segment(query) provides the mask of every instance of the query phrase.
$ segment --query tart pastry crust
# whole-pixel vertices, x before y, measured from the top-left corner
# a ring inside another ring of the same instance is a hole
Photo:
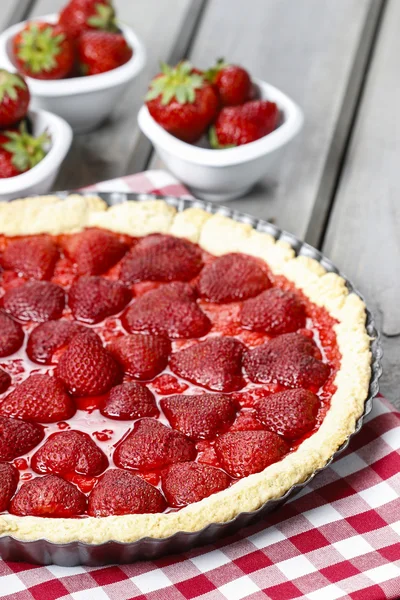
[[[131,542],[144,537],[165,538],[179,531],[198,531],[211,523],[228,521],[241,512],[256,510],[268,500],[281,497],[292,485],[303,481],[315,470],[324,466],[332,455],[354,430],[357,419],[361,415],[368,392],[371,370],[370,339],[365,328],[366,314],[364,302],[355,294],[348,292],[344,280],[336,274],[328,272],[315,260],[304,256],[297,257],[288,243],[276,240],[268,234],[256,231],[248,224],[239,223],[220,214],[212,215],[196,207],[180,212],[163,201],[127,202],[109,208],[99,197],[74,194],[63,200],[55,196],[28,198],[8,203],[0,203],[0,233],[9,236],[43,233],[57,234],[78,232],[86,227],[97,227],[135,236],[159,232],[189,239],[207,251],[217,256],[232,252],[241,252],[263,259],[274,273],[283,275],[291,281],[314,303],[325,308],[338,322],[334,327],[342,359],[340,369],[335,378],[336,391],[331,399],[331,406],[320,428],[292,453],[258,473],[239,480],[233,486],[177,511],[166,514],[144,514],[77,519],[22,517],[7,514],[0,517],[0,535],[10,535],[21,540],[45,539],[58,543],[78,541],[97,544],[111,540]]]

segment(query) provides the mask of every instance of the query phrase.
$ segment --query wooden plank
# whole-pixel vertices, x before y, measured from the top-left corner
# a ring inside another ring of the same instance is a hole
[[[384,355],[384,372],[381,382],[382,392],[400,407],[400,311],[399,307],[400,291],[400,181],[398,176],[400,145],[400,123],[397,116],[400,99],[400,88],[397,57],[400,51],[400,44],[397,25],[400,19],[400,3],[396,0],[390,0],[385,11],[375,51],[335,201],[323,248],[326,254],[341,267],[365,295],[383,333]]]
[[[208,4],[190,56],[194,64],[202,68],[209,66],[220,56],[246,66],[254,76],[267,81],[281,89],[294,99],[305,112],[305,126],[299,136],[284,149],[272,171],[267,173],[263,181],[245,198],[230,202],[229,206],[275,221],[280,226],[315,244],[318,240],[331,198],[331,194],[358,91],[374,28],[381,5],[381,1],[331,0],[256,0],[230,2],[228,11],[225,0],[214,0]],[[160,162],[156,160],[152,166],[160,166]]]
[[[107,179],[120,176],[128,172],[128,164],[140,137],[137,125],[137,112],[141,105],[149,80],[157,72],[159,61],[167,58],[180,34],[182,26],[192,5],[191,0],[170,0],[166,3],[155,0],[137,0],[130,2],[123,0],[114,0],[118,15],[121,21],[132,27],[144,43],[147,50],[147,63],[143,72],[132,84],[109,120],[97,131],[83,135],[76,135],[70,152],[63,166],[55,185],[55,189],[73,188],[93,183],[101,179]],[[56,11],[65,4],[65,0],[38,0],[32,13],[35,16]],[[147,155],[143,154],[143,163],[136,166],[137,170],[144,169]]]
[[[34,0],[1,0],[0,21],[0,31],[1,31],[12,25],[25,18],[28,12],[33,4]]]

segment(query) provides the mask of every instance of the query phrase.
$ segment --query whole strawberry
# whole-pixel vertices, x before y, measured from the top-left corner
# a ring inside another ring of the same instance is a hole
[[[43,22],[33,22],[28,24],[13,38],[13,50],[17,67],[23,74],[34,78],[47,80],[60,79],[66,76],[71,72],[74,62],[74,49],[73,42],[64,29],[60,25]]]
[[[106,72],[114,69],[128,62],[132,56],[133,52],[122,34],[99,31],[86,31],[80,35],[77,41],[77,56],[80,70],[83,75],[94,75]]]
[[[46,147],[50,140],[48,134],[44,133],[36,138],[28,133],[26,129],[25,123],[22,123],[18,131],[4,131],[0,132],[0,178],[4,178],[13,177],[27,171],[37,165],[46,156]]]
[[[93,29],[116,32],[117,28],[115,21],[115,11],[110,0],[72,0],[60,11],[59,18],[59,23],[72,38],[76,38],[85,31]]]
[[[171,134],[180,139],[189,143],[194,143],[199,139],[216,116],[218,105],[218,98],[214,87],[187,61],[183,61],[173,68],[165,64],[161,65],[162,72],[153,79],[146,97],[146,104],[151,115],[159,125]]]
[[[245,69],[237,65],[231,65],[226,63],[223,59],[219,59],[214,67],[208,70],[205,75],[210,82],[214,84],[218,92],[220,102],[222,106],[232,106],[242,104],[250,99],[252,86],[249,74]]]
[[[210,143],[213,148],[217,149],[242,145],[255,141],[270,133],[277,127],[279,120],[279,109],[275,103],[264,100],[257,100],[248,102],[239,106],[232,106],[224,107],[219,113],[214,126],[210,130]]]
[[[30,93],[27,85],[22,76],[10,72],[4,69],[0,69],[0,128],[10,127],[22,119],[26,116],[30,99]]]

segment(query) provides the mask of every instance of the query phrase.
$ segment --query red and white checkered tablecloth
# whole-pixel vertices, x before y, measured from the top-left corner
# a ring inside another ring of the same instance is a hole
[[[0,597],[9,600],[56,600],[60,598],[79,600],[243,600],[288,600],[292,599],[325,600],[347,599],[360,600],[400,599],[400,414],[384,398],[377,398],[362,430],[352,441],[345,453],[306,487],[298,496],[257,524],[217,543],[180,555],[128,565],[99,567],[80,567],[38,566],[21,563],[0,562]],[[186,190],[163,171],[151,171],[144,174],[135,175],[89,188],[113,191],[155,191],[168,194],[187,194]]]

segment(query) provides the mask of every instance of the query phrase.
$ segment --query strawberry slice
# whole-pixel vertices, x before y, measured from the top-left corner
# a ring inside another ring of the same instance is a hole
[[[306,315],[304,306],[296,294],[276,288],[272,288],[263,292],[256,297],[246,300],[243,304],[241,312],[241,323],[244,327],[253,331],[261,331],[271,335],[279,335],[296,331],[301,328],[304,328],[306,323]]]
[[[244,367],[250,379],[258,383],[278,383],[289,388],[301,388],[317,390],[323,385],[329,375],[330,370],[329,365],[316,358],[320,352],[312,339],[297,333],[289,333],[277,337],[264,344],[249,351],[244,358]]]
[[[241,369],[243,352],[247,349],[242,343],[234,338],[224,337],[213,337],[195,344],[178,352],[171,357],[170,367],[173,372],[194,383],[216,391],[232,392],[242,388],[244,384]]]
[[[32,374],[27,379],[22,382],[8,395],[0,402],[0,413],[4,415],[37,422],[50,423],[69,419],[74,415],[76,408],[73,402],[66,392],[63,383],[58,379],[47,374]]]
[[[156,420],[145,418],[137,422],[132,431],[117,447],[113,455],[114,462],[118,467],[148,470],[160,468],[175,463],[195,459],[196,451],[194,444],[181,433],[173,430]]]
[[[126,420],[137,419],[143,417],[154,417],[158,416],[159,412],[155,402],[154,395],[142,384],[131,382],[127,382],[112,388],[108,396],[100,410],[101,414],[111,419]]]
[[[20,489],[11,501],[9,511],[13,514],[23,516],[29,515],[43,517],[71,517],[80,515],[84,513],[86,508],[86,496],[72,484],[55,475],[47,475],[32,479],[23,484]]]
[[[228,429],[235,417],[236,411],[235,406],[228,397],[221,394],[204,394],[200,395],[175,395],[161,400],[161,407],[172,427],[180,431],[189,437],[196,440],[213,438],[218,434]]]
[[[88,514],[97,517],[103,517],[111,515],[139,514],[148,513],[156,513],[163,512],[166,507],[164,498],[159,490],[140,477],[130,472],[118,469],[110,469],[100,479],[90,494],[88,508]]]
[[[289,447],[287,443],[275,433],[268,431],[240,431],[236,432],[229,432],[217,438],[215,445],[215,450],[220,461],[224,469],[231,475],[239,478],[247,476],[261,471],[271,464],[278,461],[289,451]]]
[[[59,320],[57,321],[51,321],[38,325],[30,334],[27,345],[27,355],[32,361],[41,364],[51,364],[55,352],[61,349],[71,342],[76,335],[85,331],[85,326],[68,321]]]
[[[168,281],[190,281],[198,274],[203,265],[201,252],[199,248],[189,241],[179,238],[159,234],[149,236],[141,240],[123,259],[121,265],[121,279],[128,283],[134,283],[146,280],[167,282]]]
[[[316,422],[316,418],[320,402],[318,397],[310,391],[302,389],[295,389],[281,392],[271,395],[264,399],[260,400],[256,408],[257,417],[266,427],[269,430],[281,435],[288,440],[293,440],[302,436],[312,430]]]
[[[168,357],[171,351],[171,344],[169,340],[162,336],[152,335],[132,334],[119,338],[109,345],[108,349],[123,368],[125,374],[136,379],[147,380],[152,379],[166,367],[168,362]]]
[[[88,331],[77,335],[73,338],[65,352],[61,356],[56,370],[56,374],[64,383],[71,394],[75,396],[96,396],[101,395],[109,391],[114,384],[118,383],[121,376],[120,369],[109,352],[104,348],[99,337],[91,331]]]
[[[0,262],[4,269],[12,270],[25,277],[41,280],[48,280],[52,277],[59,253],[56,245],[49,236],[45,235],[24,238],[9,242],[0,259]]]
[[[88,434],[80,431],[70,430],[52,434],[31,458],[31,466],[33,470],[39,473],[53,473],[59,475],[65,475],[73,472],[84,475],[91,476],[99,475],[108,467],[108,459]]]
[[[75,319],[91,324],[98,323],[106,318],[119,312],[128,304],[132,296],[131,291],[125,286],[117,281],[112,281],[96,276],[90,277],[82,277],[72,284],[70,291],[68,303]]]
[[[184,462],[170,466],[162,475],[162,487],[165,495],[170,506],[179,508],[201,500],[228,487],[231,480],[229,476],[221,470],[211,466],[198,464],[194,462]]]
[[[0,310],[0,357],[8,356],[18,351],[22,345],[24,338],[24,333],[20,324],[15,321],[8,315],[4,311]]]
[[[117,235],[107,231],[95,229],[88,229],[80,233],[68,237],[64,244],[65,253],[76,263],[78,273],[81,275],[99,275],[106,272],[120,260],[128,250],[128,245],[121,241]]]
[[[30,451],[41,442],[44,437],[44,428],[38,424],[26,422],[7,417],[0,416],[0,460],[10,461]]]
[[[9,374],[7,372],[0,368],[0,394],[4,393],[9,387],[11,384],[11,378]]]
[[[19,474],[17,469],[13,465],[6,463],[2,462],[0,465],[0,512],[7,510],[8,505],[17,488],[19,478]]]
[[[65,304],[65,294],[63,289],[59,286],[53,283],[45,281],[31,281],[21,286],[8,290],[3,297],[3,303],[5,310],[13,316],[21,321],[26,321],[43,322],[60,318],[62,314]]]
[[[218,303],[228,303],[243,300],[257,295],[271,286],[268,276],[255,259],[249,256],[237,253],[232,253],[220,257],[205,266],[200,275],[198,286],[199,292],[202,297],[211,302]]]
[[[127,309],[122,318],[123,325],[128,332],[144,332],[165,335],[171,338],[196,338],[205,335],[211,327],[211,323],[207,316],[202,312],[195,300],[195,294],[190,284],[179,282],[174,282],[148,292],[139,298]]]

